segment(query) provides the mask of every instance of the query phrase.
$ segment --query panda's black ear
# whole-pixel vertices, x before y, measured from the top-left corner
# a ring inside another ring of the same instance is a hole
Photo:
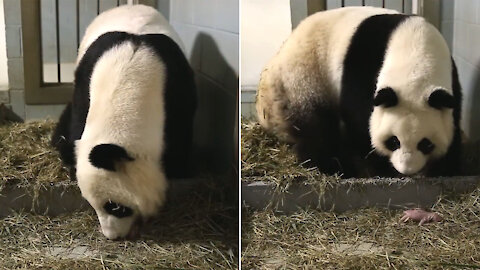
[[[392,88],[388,87],[379,90],[376,94],[374,98],[374,106],[382,106],[386,108],[396,106],[398,103],[398,99],[396,94]]]
[[[91,151],[89,155],[89,160],[93,166],[111,171],[116,171],[115,166],[115,162],[128,161],[133,161],[134,159],[128,155],[127,151],[123,147],[113,144],[99,144],[94,147]]]
[[[440,110],[444,108],[454,108],[455,102],[454,97],[444,89],[435,89],[430,95],[428,99],[428,104],[432,107]]]

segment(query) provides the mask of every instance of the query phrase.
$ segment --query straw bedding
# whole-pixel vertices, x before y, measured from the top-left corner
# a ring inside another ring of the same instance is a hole
[[[78,212],[56,217],[51,217],[26,213],[19,213],[0,219],[0,269],[161,269],[238,269],[238,209],[227,202],[220,189],[191,195],[188,200],[181,203],[167,204],[157,218],[143,229],[143,233],[139,239],[131,241],[108,241],[99,231],[96,214],[92,211]],[[0,127],[0,192],[3,185],[17,185],[23,187],[28,192],[57,181],[69,181],[67,170],[62,167],[58,154],[49,144],[50,137],[55,125],[53,121],[24,123],[9,123]]]
[[[380,209],[364,209],[338,214],[313,210],[301,210],[291,215],[278,215],[271,210],[255,211],[244,208],[242,213],[242,269],[275,269],[279,268],[296,269],[455,269],[480,268],[480,189],[472,193],[456,198],[442,197],[432,209],[444,217],[444,222],[419,226],[415,222],[398,223],[403,211]]]
[[[5,184],[19,184],[24,185],[40,183],[58,182],[69,179],[67,170],[63,168],[58,154],[50,145],[50,138],[56,122],[49,120],[39,122],[21,123],[11,123],[4,125],[0,125],[0,162],[0,187]]]
[[[242,251],[241,260],[243,269],[453,269],[480,268],[480,188],[471,193],[461,195],[457,194],[443,195],[431,209],[444,217],[444,222],[419,226],[415,222],[399,223],[403,210],[395,210],[368,208],[342,213],[324,212],[310,209],[300,210],[293,214],[285,215],[275,212],[274,208],[255,210],[244,207],[242,211]],[[323,186],[327,183],[334,185],[337,178],[324,176],[317,170],[304,168],[299,164],[290,148],[262,130],[258,123],[242,120],[242,181],[248,182],[261,180],[276,183],[278,192],[283,192],[294,182],[305,181]],[[463,167],[465,174],[478,174],[479,165],[478,158],[479,148],[477,143],[469,143],[463,156]]]
[[[19,213],[0,220],[0,269],[103,269],[236,269],[238,265],[238,232],[237,211],[220,203],[215,203],[208,199],[198,197],[184,204],[167,206],[154,221],[148,224],[139,239],[131,241],[109,241],[99,232],[98,221],[93,211],[78,212],[56,217],[52,217]]]

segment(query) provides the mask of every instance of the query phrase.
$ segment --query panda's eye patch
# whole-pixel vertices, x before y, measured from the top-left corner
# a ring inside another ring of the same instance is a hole
[[[392,136],[384,142],[385,147],[391,151],[394,151],[400,148],[400,142],[396,136]]]
[[[114,216],[118,218],[128,217],[132,215],[133,215],[133,210],[130,208],[114,202],[110,201],[107,201],[104,206],[104,210],[109,214]]]
[[[417,148],[421,152],[426,155],[430,153],[434,150],[435,146],[429,139],[425,138],[424,138],[418,143]]]

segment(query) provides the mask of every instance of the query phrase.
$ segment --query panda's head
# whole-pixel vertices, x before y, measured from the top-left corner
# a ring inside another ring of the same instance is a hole
[[[370,133],[372,145],[376,152],[389,158],[392,165],[399,173],[406,175],[412,175],[420,172],[428,165],[429,161],[439,158],[446,154],[453,139],[454,129],[453,111],[454,103],[454,98],[450,92],[444,88],[434,87],[426,91],[414,101],[407,101],[397,94],[396,89],[385,87],[376,91],[374,99],[374,108],[370,120]]]
[[[166,186],[166,180],[158,165],[157,159],[149,161],[146,157],[136,156],[129,152],[123,147],[116,144],[106,143],[92,145],[86,141],[78,140],[76,144],[77,162],[77,180],[83,196],[95,210],[99,219],[102,233],[109,239],[130,238],[136,235],[140,225],[147,219],[155,214],[164,201]]]

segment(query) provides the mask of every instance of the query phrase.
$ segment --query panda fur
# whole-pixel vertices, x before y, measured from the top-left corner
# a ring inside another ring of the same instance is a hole
[[[260,123],[265,129],[287,142],[293,144],[299,158],[309,166],[316,166],[327,174],[339,173],[345,177],[360,176],[387,176],[421,174],[429,176],[453,175],[459,173],[461,92],[457,71],[446,44],[440,33],[422,17],[404,15],[392,10],[370,7],[350,7],[316,13],[302,21],[267,65],[261,75],[256,102],[257,115]]]
[[[188,164],[192,141],[193,118],[196,105],[195,87],[193,73],[182,51],[182,46],[177,35],[164,18],[153,8],[141,5],[117,7],[101,14],[90,24],[80,45],[75,74],[75,86],[72,104],[68,104],[61,117],[52,138],[52,143],[59,151],[62,159],[71,169],[71,178],[76,178],[83,196],[90,203],[97,213],[103,233],[109,240],[133,235],[143,221],[155,215],[164,202],[167,188],[167,178],[182,176]]]

